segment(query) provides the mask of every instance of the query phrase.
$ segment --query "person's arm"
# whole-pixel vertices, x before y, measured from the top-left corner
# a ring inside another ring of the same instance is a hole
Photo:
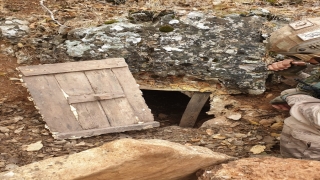
[[[275,62],[269,65],[268,66],[268,70],[277,71],[279,71],[284,70],[289,68],[293,65],[297,65],[304,66],[306,65],[306,63],[302,61],[295,61],[292,59],[287,59],[277,62]]]
[[[306,65],[306,62],[302,61],[295,61],[292,59],[287,59],[277,62],[275,62],[269,65],[268,66],[268,70],[275,71],[279,71],[284,70],[289,68],[293,65],[304,66]],[[307,62],[309,63],[312,64],[316,64],[320,63],[318,61],[314,59],[309,59],[311,60]]]

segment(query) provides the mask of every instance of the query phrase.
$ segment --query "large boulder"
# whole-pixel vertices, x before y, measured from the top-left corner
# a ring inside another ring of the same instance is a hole
[[[268,35],[270,28],[265,27],[266,22],[277,28],[277,22],[268,22],[267,15],[257,13],[241,14],[229,14],[223,17],[217,17],[214,12],[188,11],[164,11],[158,12],[141,10],[143,11],[130,11],[126,17],[115,17],[96,27],[77,28],[62,26],[58,29],[58,34],[42,34],[42,38],[30,37],[20,40],[29,31],[28,22],[15,19],[0,19],[0,27],[2,38],[8,39],[15,44],[20,41],[20,46],[26,44],[32,48],[41,63],[53,63],[69,61],[95,60],[109,58],[125,58],[130,70],[140,85],[152,86],[157,89],[169,89],[189,91],[199,91],[214,92],[214,94],[237,94],[241,93],[262,94],[266,88],[265,82],[269,74],[266,69],[267,59],[264,40]],[[25,59],[26,51],[16,54],[20,63],[30,63],[31,59]],[[34,28],[32,23],[30,27]]]
[[[226,87],[228,92],[232,94],[241,92],[253,94],[260,94],[264,92],[265,88],[265,81],[268,75],[263,60],[266,52],[260,30],[267,18],[256,16],[251,16],[245,17],[233,14],[222,18],[209,13],[198,12],[178,13],[170,11],[164,11],[159,14],[149,11],[139,11],[131,13],[128,18],[120,18],[98,27],[73,29],[67,35],[67,40],[63,43],[58,45],[56,49],[56,56],[62,59],[70,58],[80,60],[103,59],[107,57],[121,57],[125,58],[132,73],[144,74],[149,73],[148,75],[157,81],[169,81],[170,77],[184,77],[190,85],[194,81],[206,81],[213,84],[222,83]]]
[[[74,179],[89,180],[96,179],[147,180],[153,179],[160,180],[166,180],[181,179],[187,177],[197,171],[198,169],[217,164],[233,159],[232,157],[219,153],[213,152],[207,148],[194,146],[187,146],[163,140],[144,140],[122,139],[105,144],[100,147],[84,151],[76,154],[48,159],[27,165],[8,172],[0,173],[0,179],[4,180],[11,179],[17,180],[21,179],[28,180],[44,179],[57,180],[69,180]]]
[[[307,160],[291,159],[287,159],[272,157],[267,157],[263,158],[246,158],[220,165],[215,167],[211,170],[204,171],[204,173],[197,180],[209,180],[213,179],[218,180],[238,180],[242,179],[273,180],[279,179],[298,180],[311,180],[320,179],[320,175],[318,170],[320,169],[320,162],[318,161]]]

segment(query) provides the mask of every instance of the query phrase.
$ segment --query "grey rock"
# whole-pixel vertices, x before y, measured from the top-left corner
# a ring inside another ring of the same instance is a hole
[[[259,31],[266,19],[259,16],[242,17],[237,15],[230,15],[224,18],[219,18],[212,15],[199,12],[190,12],[189,14],[177,18],[176,15],[168,13],[156,16],[159,20],[154,22],[149,19],[142,22],[135,21],[135,25],[126,19],[117,19],[117,22],[98,27],[75,29],[68,32],[68,40],[56,47],[60,55],[64,54],[71,59],[83,60],[100,59],[108,57],[121,57],[125,58],[132,73],[137,73],[142,71],[152,73],[156,76],[160,77],[177,76],[186,76],[201,80],[214,80],[219,79],[229,91],[230,94],[239,93],[262,94],[265,90],[265,81],[268,74],[264,68],[266,64],[262,61],[265,51],[265,47],[261,40],[261,36]],[[170,24],[174,29],[170,32],[162,32],[158,30],[166,24]],[[144,12],[139,12],[146,14],[150,17],[152,16]]]
[[[15,43],[20,41],[18,40],[30,32],[29,31],[29,26],[28,28],[29,23],[28,21],[22,20],[17,19],[12,17],[9,17],[0,21],[0,28],[1,36],[5,38],[10,40],[10,41]]]
[[[82,57],[82,55],[83,55],[85,51],[90,50],[90,45],[88,45],[84,44],[79,41],[71,41],[67,40],[66,42],[67,50],[68,55],[74,57]]]
[[[53,35],[41,38],[30,38],[25,40],[37,49],[41,63],[54,63],[63,61],[88,60],[124,57],[132,74],[143,72],[150,73],[151,77],[157,81],[174,76],[185,77],[199,81],[204,81],[215,84],[222,83],[228,94],[248,93],[253,94],[261,94],[266,90],[265,81],[268,76],[262,57],[265,57],[265,45],[262,39],[268,37],[267,32],[273,30],[263,31],[263,37],[260,31],[267,19],[268,12],[259,8],[252,16],[245,17],[233,14],[222,18],[214,16],[213,14],[195,11],[190,13],[182,12],[163,11],[158,13],[150,11],[141,11],[129,13],[129,18],[119,18],[113,23],[96,27],[73,29],[64,34]],[[13,18],[6,18],[0,22],[0,28],[3,37],[15,42],[28,33],[28,22]],[[25,54],[17,54],[19,63],[24,63],[32,60],[26,58]],[[163,27],[170,25],[173,31],[163,31]],[[276,23],[276,27],[282,23]]]
[[[255,14],[253,15],[258,15],[267,16],[271,14],[269,10],[261,8],[259,8],[257,9],[253,10],[249,13]]]
[[[14,24],[15,23],[22,25],[29,25],[29,22],[24,20],[14,19],[12,20]]]
[[[155,14],[151,11],[136,11],[138,12],[134,12],[129,14],[129,18],[134,22],[145,22],[152,21],[153,19],[153,15]]]
[[[12,49],[12,46],[5,46],[3,43],[0,48],[1,50],[0,49],[1,53],[2,53],[6,55],[12,56],[16,55],[14,53],[13,47]]]
[[[19,51],[15,53],[15,55],[17,59],[17,63],[20,64],[27,63],[30,59],[29,55],[22,51]]]

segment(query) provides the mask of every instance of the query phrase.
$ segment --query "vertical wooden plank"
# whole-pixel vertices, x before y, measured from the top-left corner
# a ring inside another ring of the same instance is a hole
[[[134,110],[139,119],[139,121],[146,122],[154,121],[154,118],[151,112],[151,111],[146,104],[144,98],[142,97],[142,93],[138,87],[138,85],[135,80],[131,73],[127,67],[123,67],[125,68],[116,68],[112,69],[112,71],[116,76],[116,77],[119,81],[129,102]]]
[[[192,127],[194,126],[198,116],[204,105],[208,99],[210,95],[210,93],[205,93],[195,92],[191,98],[187,106],[180,122],[179,126],[184,127]]]
[[[75,117],[71,110],[69,105],[66,100],[56,80],[53,75],[46,75],[44,76],[23,77],[24,82],[25,82],[35,103],[47,124],[51,132],[60,132],[64,133],[72,131],[82,130],[81,126],[77,122]]]
[[[98,101],[93,101],[89,102],[85,102],[72,104],[71,105],[75,107],[78,114],[78,120],[83,129],[91,129],[96,128],[109,127],[110,125],[104,111]],[[86,76],[83,72],[73,72],[71,73],[57,74],[55,76],[60,86],[64,91],[67,95],[71,96],[84,95],[91,95],[94,93],[88,80]]]
[[[138,119],[134,113],[134,112],[125,96],[124,98],[120,98],[105,100],[100,101],[101,104],[107,116],[112,127],[134,124],[138,123]],[[118,81],[113,74],[109,68],[104,70],[86,71],[85,73],[90,82],[90,83],[96,94],[105,93],[124,93]]]

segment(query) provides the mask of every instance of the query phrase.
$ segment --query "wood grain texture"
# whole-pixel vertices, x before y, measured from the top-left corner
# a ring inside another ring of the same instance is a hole
[[[73,131],[82,130],[82,128],[78,123],[67,102],[54,76],[52,75],[44,75],[46,76],[23,77],[24,82],[25,82],[34,101],[41,114],[49,127],[51,132],[68,132]]]
[[[121,97],[116,99],[104,100],[100,101],[101,104],[110,122],[111,126],[120,126],[132,124],[137,124],[138,120],[131,106],[126,97],[122,98]],[[104,70],[86,71],[85,73],[88,78],[90,82],[92,87],[97,94],[108,93],[120,94],[124,92],[120,85],[117,79],[110,69],[106,69]]]
[[[153,121],[154,122],[149,122],[141,124],[135,124],[123,126],[113,127],[109,127],[97,129],[93,131],[91,130],[84,130],[80,131],[72,132],[59,133],[54,135],[55,139],[71,139],[69,138],[75,139],[73,138],[87,137],[99,135],[109,133],[122,132],[134,130],[140,130],[149,129],[154,127],[158,127],[160,126],[159,122]]]
[[[56,74],[70,72],[86,71],[88,70],[103,69],[121,67],[127,67],[127,65],[124,60],[123,58],[109,58],[111,59],[99,60],[83,61],[75,62],[61,63],[32,66],[24,66],[18,67],[18,70],[25,76],[45,75],[46,74]]]
[[[110,125],[108,119],[105,114],[103,109],[98,101],[91,101],[89,102],[72,103],[71,105],[75,107],[78,114],[78,121],[83,129],[89,129],[105,127],[109,127]],[[63,90],[68,96],[78,96],[90,94],[93,94],[94,92],[86,76],[83,72],[74,72],[70,73],[56,74],[55,76],[60,86]]]
[[[187,106],[180,122],[179,126],[184,127],[193,127],[195,124],[199,114],[210,95],[210,93],[205,93],[195,92],[191,98]]]
[[[85,102],[95,101],[102,100],[113,99],[123,97],[125,97],[125,95],[123,94],[105,93],[101,94],[88,94],[84,95],[70,96],[68,98],[68,103],[71,104]]]
[[[65,63],[32,66],[18,67],[23,74],[23,79],[42,115],[54,137],[59,139],[72,138],[79,138],[108,133],[145,129],[159,126],[159,122],[155,122],[150,110],[147,106],[138,87],[123,58],[115,58],[113,59]]]
[[[149,122],[154,121],[154,119],[153,115],[148,107],[145,102],[144,98],[142,97],[142,93],[138,87],[138,85],[127,67],[123,67],[125,68],[120,68],[112,69],[112,71],[115,75],[117,79],[118,79],[123,90],[126,95],[127,100],[128,100],[132,107],[135,113],[138,117],[140,121],[145,122]]]

